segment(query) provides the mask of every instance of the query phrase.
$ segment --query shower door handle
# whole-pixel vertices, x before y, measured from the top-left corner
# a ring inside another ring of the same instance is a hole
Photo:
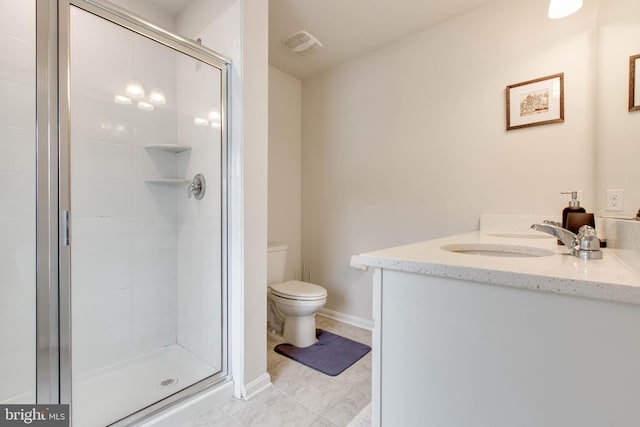
[[[66,210],[61,212],[60,217],[61,215],[60,222],[60,240],[62,246],[70,246],[69,227],[69,212],[70,211]]]

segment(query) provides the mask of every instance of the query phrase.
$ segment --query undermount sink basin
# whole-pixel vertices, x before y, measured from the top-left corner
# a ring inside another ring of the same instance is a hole
[[[501,233],[493,233],[488,235],[498,237],[510,238],[529,239],[548,239],[554,237],[547,234],[539,233],[516,233],[505,232]]]
[[[497,257],[541,257],[555,255],[554,251],[541,248],[517,245],[511,245],[488,243],[456,243],[442,246],[441,249],[456,253],[471,255],[477,255]]]

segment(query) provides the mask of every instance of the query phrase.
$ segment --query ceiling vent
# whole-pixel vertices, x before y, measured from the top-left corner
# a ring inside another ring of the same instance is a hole
[[[323,44],[315,37],[311,34],[306,31],[299,31],[288,36],[283,39],[282,43],[291,51],[298,54],[307,54],[319,49],[323,47]]]

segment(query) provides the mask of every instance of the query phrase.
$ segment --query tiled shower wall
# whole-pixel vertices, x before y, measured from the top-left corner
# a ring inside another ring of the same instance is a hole
[[[188,199],[186,194],[180,193],[178,199],[178,342],[214,368],[221,368],[221,357],[222,287],[220,258],[222,254],[221,241],[221,144],[220,89],[221,75],[219,70],[205,64],[198,64],[193,60],[186,57],[179,57],[177,65],[178,110],[182,113],[178,125],[178,140],[193,147],[191,152],[181,154],[179,158],[179,175],[190,178],[199,173],[205,176],[208,188],[202,200]],[[200,119],[200,125],[194,126],[195,118]]]
[[[0,1],[0,402],[35,402],[35,209],[36,205],[35,174],[35,0],[22,0],[18,2]]]
[[[90,15],[77,11],[73,19],[72,42],[72,217],[73,359],[76,376],[177,343],[217,369],[221,367],[221,216],[220,71]],[[114,103],[114,95],[125,95],[125,85],[132,80],[138,80],[148,93],[152,88],[161,88],[166,95],[167,105],[156,105],[152,112],[138,109],[135,100],[128,105]],[[204,174],[208,185],[203,200],[188,197],[187,184],[163,185],[147,181],[164,178],[191,180],[196,173]],[[176,144],[190,146],[191,150],[178,153],[144,148],[152,144]]]
[[[177,156],[173,153],[144,149],[148,144],[176,144],[177,139],[175,55],[173,51],[115,25],[80,11],[72,14],[71,134],[72,265],[73,351],[74,377],[148,352],[176,342],[177,220],[177,198],[186,194],[186,185],[178,186],[151,184],[145,180],[156,178],[177,178]],[[167,104],[156,106],[152,112],[139,109],[135,100],[129,105],[114,103],[114,95],[125,95],[125,85],[132,80],[138,80],[148,93],[153,88],[161,88],[166,96]]]

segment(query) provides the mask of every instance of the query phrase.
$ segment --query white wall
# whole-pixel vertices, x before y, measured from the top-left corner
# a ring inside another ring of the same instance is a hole
[[[230,91],[232,100],[229,184],[230,190],[230,211],[229,220],[231,324],[230,333],[233,373],[236,386],[235,395],[248,397],[270,383],[266,368],[266,258],[267,236],[267,114],[268,85],[267,52],[268,4],[259,0],[226,0],[215,2],[196,0],[177,19],[178,32],[190,38],[201,38],[204,45],[233,60]]]
[[[269,376],[266,372],[266,331],[267,231],[268,129],[268,2],[261,0],[242,0],[242,55],[243,110],[242,114],[243,144],[242,176],[243,180],[244,246],[244,316],[245,326],[244,349],[245,355],[244,372],[245,396],[250,396],[262,387],[270,385]]]
[[[20,2],[0,2],[0,9],[0,340],[0,403],[35,403],[36,320],[35,247],[35,170],[36,141],[35,134],[35,0]]]
[[[640,191],[637,187],[640,177],[638,162],[640,155],[640,146],[638,136],[640,132],[640,111],[628,112],[629,70],[629,56],[640,54],[640,2],[633,0],[601,1],[599,17],[598,85],[598,185],[597,192],[599,213],[604,215],[621,216],[634,216],[640,207]],[[606,189],[624,189],[624,212],[606,212],[605,193]]]
[[[269,135],[268,218],[268,240],[272,242],[285,243],[288,247],[286,273],[285,280],[301,279],[301,135],[301,119],[302,85],[300,80],[274,67],[269,67]]]
[[[546,18],[547,1],[500,0],[426,31],[370,53],[303,81],[302,216],[302,261],[308,265],[312,281],[328,288],[327,308],[365,319],[371,318],[371,275],[348,268],[351,254],[477,229],[481,213],[558,215],[567,203],[559,191],[584,190],[583,204],[589,212],[595,209],[594,187],[595,149],[595,81],[594,76],[596,3],[588,2],[578,14],[556,22]],[[565,74],[565,123],[505,132],[505,86],[560,72]]]

